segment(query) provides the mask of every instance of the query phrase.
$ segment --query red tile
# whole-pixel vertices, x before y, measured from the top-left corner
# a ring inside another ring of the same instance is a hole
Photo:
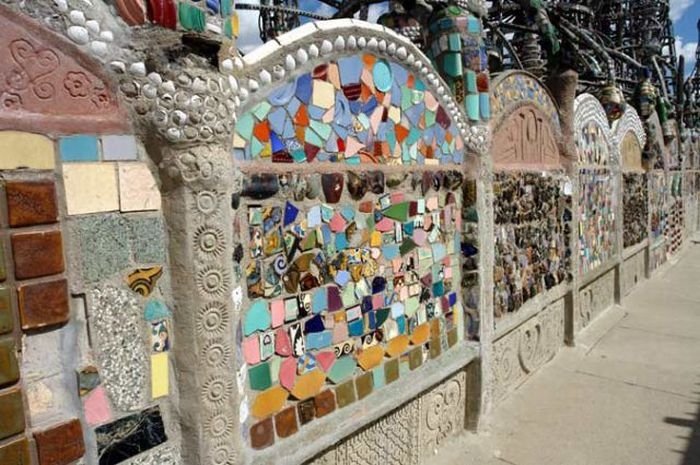
[[[46,430],[34,433],[34,438],[36,443],[39,460],[39,465],[68,465],[81,458],[85,453],[83,438],[82,426],[79,420],[75,419],[68,422],[58,425]]]
[[[41,180],[39,181],[7,181],[6,186],[9,225],[13,227],[53,223],[57,221],[58,215],[55,186],[53,181],[47,180]]]
[[[18,288],[18,299],[22,330],[31,330],[66,323],[69,318],[68,289],[67,281],[64,279],[55,281],[23,285]]]
[[[62,236],[60,231],[51,231],[20,233],[12,234],[11,239],[15,269],[15,275],[17,279],[26,279],[54,275],[64,271]]]

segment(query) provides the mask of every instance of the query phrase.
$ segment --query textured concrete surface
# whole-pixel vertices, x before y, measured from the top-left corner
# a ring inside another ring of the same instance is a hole
[[[556,358],[496,408],[491,417],[485,420],[479,434],[466,434],[424,463],[436,465],[700,465],[700,245],[690,245],[678,261],[663,268],[649,281],[642,283],[624,300],[623,305],[608,311],[579,337],[576,347],[564,349]]]

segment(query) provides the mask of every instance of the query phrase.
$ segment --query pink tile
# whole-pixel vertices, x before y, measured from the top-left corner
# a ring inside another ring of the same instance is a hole
[[[260,352],[259,337],[256,335],[251,336],[251,337],[244,339],[242,344],[244,356],[246,363],[251,364],[256,364],[260,362]]]
[[[113,416],[105,390],[103,386],[98,386],[83,399],[83,404],[86,422],[91,426],[96,426],[111,421]]]
[[[294,386],[296,379],[297,363],[296,359],[292,357],[287,357],[282,363],[280,369],[279,376],[280,384],[286,389],[291,391]]]
[[[347,224],[346,220],[340,215],[337,211],[331,219],[330,224],[331,231],[336,233],[344,231]]]
[[[323,371],[327,373],[329,371],[336,360],[335,352],[331,351],[319,352],[321,353],[316,354],[316,361],[320,366]]]
[[[275,300],[271,302],[270,306],[272,322],[272,327],[275,328],[280,327],[284,322],[285,313],[284,304],[284,300],[278,299],[280,300]]]
[[[276,331],[275,338],[275,351],[278,355],[285,356],[289,356],[292,352],[291,341],[287,332],[284,328],[281,328]]]

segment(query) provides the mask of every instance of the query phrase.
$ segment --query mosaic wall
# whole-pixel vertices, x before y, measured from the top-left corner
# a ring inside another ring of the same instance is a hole
[[[561,131],[558,110],[551,97],[544,86],[539,83],[535,77],[520,72],[507,75],[505,78],[499,80],[498,84],[494,88],[491,97],[491,110],[494,115],[501,115],[505,114],[507,107],[511,106],[514,102],[525,101],[530,101],[537,105],[537,107],[543,111],[551,124],[552,129],[557,132]]]
[[[683,188],[682,184],[683,176],[681,172],[674,172],[670,174],[670,190],[668,218],[664,232],[666,240],[667,251],[671,255],[676,254],[682,245],[684,237],[685,219],[685,207],[683,197]]]
[[[635,245],[647,239],[648,235],[648,221],[649,215],[648,200],[648,179],[646,173],[631,173],[623,173],[623,243],[625,248]]]
[[[298,432],[304,425],[362,399],[435,358],[465,337],[463,332],[479,330],[475,307],[466,314],[462,304],[462,266],[466,268],[465,283],[472,283],[465,293],[468,304],[478,303],[477,244],[461,241],[461,237],[475,237],[474,185],[455,169],[407,171],[400,165],[447,165],[464,161],[464,145],[455,124],[425,85],[402,67],[367,54],[339,59],[280,85],[238,119],[234,141],[234,157],[245,171],[247,161],[325,165],[321,173],[245,174],[241,194],[234,197],[234,236],[247,239],[236,247],[234,259],[237,272],[245,276],[248,291],[240,328],[240,347],[245,363],[246,394],[241,407],[246,422],[245,437],[253,449],[262,449]],[[364,170],[342,171],[346,165],[361,165]],[[463,192],[472,198],[464,209]],[[463,215],[471,227],[462,227]],[[260,173],[259,162],[253,172]]]
[[[234,155],[237,160],[270,160],[276,163],[309,163],[315,161],[341,161],[349,165],[372,164],[399,165],[435,165],[441,163],[459,163],[463,161],[464,143],[445,108],[421,80],[401,65],[368,54],[345,57],[317,67],[311,73],[305,74],[278,87],[253,109],[239,117],[235,127]]]
[[[571,207],[570,182],[563,173],[496,173],[494,177],[495,262],[494,275],[494,311],[497,318],[517,310],[528,300],[570,278],[570,241],[572,212]]]
[[[667,186],[665,173],[662,171],[654,171],[649,174],[649,209],[651,234],[651,238],[654,243],[664,239],[663,235],[666,228],[668,214],[666,206],[667,204]]]

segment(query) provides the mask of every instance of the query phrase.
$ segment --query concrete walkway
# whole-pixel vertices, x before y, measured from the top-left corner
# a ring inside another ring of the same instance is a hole
[[[500,405],[484,423],[479,434],[466,434],[454,444],[447,445],[439,455],[425,462],[433,465],[700,465],[700,245],[689,245],[677,263],[660,271],[652,280],[641,283],[624,302],[624,306],[612,308],[581,335],[575,348],[566,348],[549,364],[532,377]]]

